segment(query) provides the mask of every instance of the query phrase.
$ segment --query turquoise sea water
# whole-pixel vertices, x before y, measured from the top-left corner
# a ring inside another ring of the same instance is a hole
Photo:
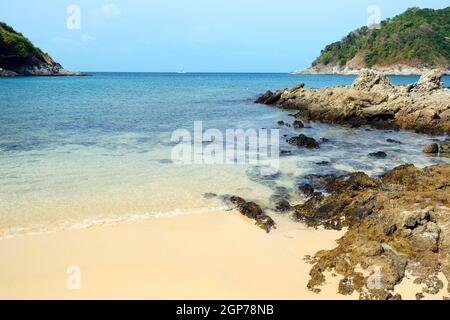
[[[194,121],[203,121],[204,128],[216,128],[222,131],[238,128],[278,128],[276,122],[281,119],[292,122],[287,112],[252,103],[257,96],[269,89],[274,90],[304,81],[307,87],[314,87],[351,84],[354,76],[265,74],[162,74],[140,73],[95,73],[92,77],[32,78],[0,79],[0,237],[113,222],[126,222],[159,215],[200,212],[217,209],[224,206],[217,198],[204,198],[203,193],[237,194],[271,207],[270,197],[282,187],[293,194],[293,202],[302,202],[295,192],[295,187],[307,173],[362,170],[375,175],[400,164],[410,162],[423,166],[449,160],[444,158],[426,156],[420,152],[422,146],[434,138],[412,132],[368,131],[364,128],[355,129],[316,123],[312,123],[300,131],[285,127],[281,133],[287,135],[304,133],[317,139],[324,137],[331,140],[316,151],[296,149],[285,144],[282,138],[281,149],[293,151],[292,155],[280,159],[280,174],[270,181],[258,178],[252,165],[176,165],[171,162],[171,135],[174,130],[184,128],[192,131]],[[380,160],[368,157],[368,152],[383,151],[388,152],[388,158]],[[413,83],[418,77],[391,77],[393,83]],[[386,142],[388,138],[402,141],[401,145]],[[320,166],[315,163],[329,160],[330,166]]]

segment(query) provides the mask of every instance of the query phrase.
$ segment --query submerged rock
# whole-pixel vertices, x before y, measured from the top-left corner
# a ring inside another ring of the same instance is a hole
[[[280,212],[286,212],[291,210],[292,208],[288,200],[282,199],[283,200],[279,200],[276,204],[276,210]]]
[[[402,144],[403,143],[394,139],[389,138],[385,140],[388,141],[386,142],[398,144]]]
[[[292,125],[293,128],[295,129],[299,129],[304,128],[304,126],[303,122],[299,120],[295,120]]]
[[[386,153],[382,151],[377,151],[379,152],[370,153],[369,156],[380,159],[386,158],[387,156],[387,154]]]
[[[294,137],[293,137],[287,140],[288,143],[300,147],[305,147],[310,149],[314,149],[319,148],[319,143],[313,138],[307,136],[303,134],[298,135],[300,136]]]
[[[441,79],[442,75],[441,71],[436,69],[437,70],[431,70],[423,74],[419,80],[415,83],[409,86],[408,87],[408,91],[423,92],[428,92],[436,90],[444,89],[444,85]]]

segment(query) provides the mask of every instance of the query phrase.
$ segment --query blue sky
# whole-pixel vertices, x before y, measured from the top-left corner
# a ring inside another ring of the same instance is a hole
[[[164,71],[235,72],[284,72],[308,67],[325,45],[338,40],[354,29],[366,24],[369,16],[366,9],[371,5],[377,5],[380,9],[382,19],[394,16],[413,6],[439,8],[449,5],[447,1],[367,0],[319,0],[311,1],[289,0],[97,0],[41,0],[37,1],[23,0],[0,0],[0,21],[6,22],[28,37],[39,47],[50,54],[67,69],[85,71]],[[69,30],[67,26],[67,7],[76,4],[81,10],[81,28]]]

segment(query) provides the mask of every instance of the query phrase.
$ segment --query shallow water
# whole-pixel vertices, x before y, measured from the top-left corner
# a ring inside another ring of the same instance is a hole
[[[20,234],[106,223],[127,222],[152,216],[201,212],[223,207],[223,203],[214,197],[203,197],[204,193],[235,194],[271,206],[269,198],[283,187],[293,192],[293,203],[303,201],[295,195],[295,187],[306,174],[336,172],[364,171],[374,176],[403,163],[413,163],[421,167],[440,162],[449,162],[449,159],[423,155],[420,148],[435,138],[406,131],[397,132],[369,130],[365,128],[351,129],[339,126],[309,122],[306,128],[299,130],[283,127],[281,135],[305,134],[317,139],[324,137],[331,141],[322,144],[320,150],[303,150],[288,145],[281,138],[281,150],[289,150],[293,153],[280,158],[280,173],[273,179],[259,177],[254,165],[174,165],[171,160],[173,144],[170,140],[173,130],[184,128],[192,131],[194,121],[202,120],[204,129],[217,128],[223,132],[227,129],[241,128],[245,129],[278,128],[277,120],[293,121],[288,112],[252,103],[255,97],[266,90],[291,86],[303,80],[307,87],[314,87],[351,84],[354,76],[342,76],[268,74],[154,74],[98,73],[91,77],[69,78],[30,78],[0,79],[0,238]],[[393,83],[413,83],[418,77],[399,77],[392,77]],[[368,154],[375,151],[385,151],[389,156],[385,159],[372,159]],[[402,144],[387,143],[388,138],[399,140]],[[329,161],[330,165],[317,165],[322,161]]]

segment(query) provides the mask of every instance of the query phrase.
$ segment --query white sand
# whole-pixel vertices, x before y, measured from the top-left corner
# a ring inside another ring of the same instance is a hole
[[[14,299],[18,298],[31,299],[238,299],[339,299],[357,298],[357,296],[345,297],[336,294],[338,278],[328,277],[329,284],[319,296],[306,289],[311,266],[303,261],[304,256],[326,248],[332,248],[342,232],[309,229],[286,218],[277,217],[278,229],[269,234],[254,226],[253,222],[235,212],[215,212],[210,213],[161,218],[154,218],[128,225],[64,231],[52,234],[26,236],[0,241],[0,299]],[[75,279],[66,273],[68,266],[79,266],[81,274],[81,289],[69,291],[66,280]]]

